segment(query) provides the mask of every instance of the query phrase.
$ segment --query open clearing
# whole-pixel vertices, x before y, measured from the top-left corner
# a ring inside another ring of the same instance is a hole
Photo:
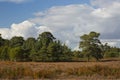
[[[85,79],[90,80],[95,79],[99,80],[104,79],[120,79],[120,61],[114,61],[98,62],[9,62],[1,61],[0,64],[0,78],[5,79],[52,79],[69,79],[74,80]]]

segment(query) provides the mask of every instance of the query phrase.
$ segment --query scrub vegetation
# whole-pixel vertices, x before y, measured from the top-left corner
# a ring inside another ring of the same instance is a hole
[[[37,39],[36,39],[32,37],[25,39],[23,37],[19,36],[15,36],[8,40],[9,39],[3,39],[1,35],[0,36],[0,79],[90,79],[88,80],[97,79],[120,79],[120,48],[116,47],[113,47],[109,46],[106,42],[105,44],[101,43],[100,38],[99,40],[100,33],[94,32],[90,32],[89,34],[85,34],[81,36],[80,37],[81,41],[80,39],[79,45],[80,51],[75,50],[71,50],[68,46],[55,38],[52,33],[48,32],[44,32],[39,35]]]
[[[110,79],[120,79],[120,61],[116,61],[102,62],[9,62],[7,61],[3,62],[4,61],[0,62],[0,78],[3,79],[34,79],[52,79],[50,80],[57,79],[72,79],[70,80],[79,79],[83,79],[90,80],[95,79],[93,80]]]

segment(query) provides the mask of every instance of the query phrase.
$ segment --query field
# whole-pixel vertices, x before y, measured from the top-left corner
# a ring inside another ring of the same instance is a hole
[[[69,80],[99,80],[106,79],[119,80],[120,78],[120,61],[118,60],[114,61],[110,61],[98,62],[17,62],[1,61],[0,64],[0,79],[25,79],[23,80],[30,79],[44,79],[57,80],[55,79],[62,80],[60,79]]]

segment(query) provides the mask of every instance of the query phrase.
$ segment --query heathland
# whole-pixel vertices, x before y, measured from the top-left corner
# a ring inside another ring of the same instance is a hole
[[[57,79],[63,79],[67,80],[74,79],[72,80],[81,79],[90,80],[113,79],[120,79],[120,48],[118,47],[109,46],[107,43],[103,44],[99,39],[100,33],[94,32],[90,32],[89,34],[85,34],[81,36],[80,35],[79,49],[80,47],[80,51],[72,50],[64,43],[60,43],[62,42],[58,40],[49,32],[44,32],[42,33],[41,33],[37,39],[36,39],[32,37],[25,39],[23,37],[19,36],[15,36],[10,39],[4,39],[0,34],[0,79],[27,79],[52,79],[50,80]]]
[[[103,60],[100,62],[68,62],[14,62],[6,61],[8,62],[1,61],[0,64],[0,79],[32,79],[48,79],[52,80],[59,79],[76,80],[77,78],[77,80],[81,79],[86,80],[98,80],[107,79],[105,80],[111,79],[113,80],[120,79],[120,60],[116,59],[112,60]]]

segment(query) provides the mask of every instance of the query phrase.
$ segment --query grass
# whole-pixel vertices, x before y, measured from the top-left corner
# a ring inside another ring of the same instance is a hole
[[[8,62],[1,61],[0,64],[0,79],[52,79],[74,79],[72,80],[80,79],[93,80],[100,79],[98,80],[105,79],[120,79],[120,61],[113,61],[97,62],[50,62],[52,63],[48,62],[14,62],[6,61]]]

